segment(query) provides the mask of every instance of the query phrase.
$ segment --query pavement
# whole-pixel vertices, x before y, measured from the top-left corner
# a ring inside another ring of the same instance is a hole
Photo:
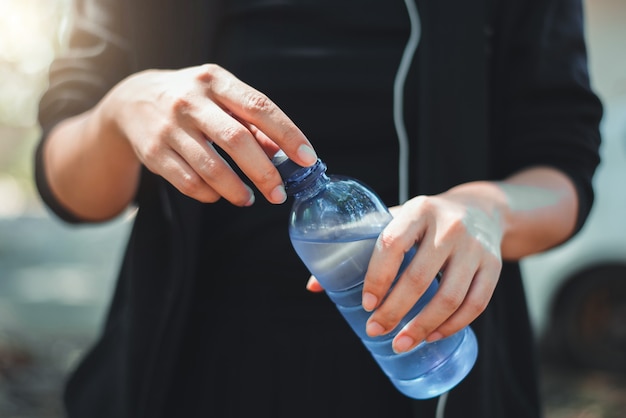
[[[41,208],[30,213],[0,218],[0,418],[63,418],[61,399],[63,383],[74,366],[97,336],[112,292],[117,270],[131,222],[124,218],[99,226],[68,226],[53,218]],[[541,365],[546,418],[626,418],[626,377],[601,371],[578,370],[545,362]]]
[[[97,336],[113,289],[116,274],[130,225],[129,220],[121,219],[98,226],[69,226],[60,222],[40,208],[26,214],[0,217],[0,418],[62,418],[61,395],[64,380],[77,361]]]

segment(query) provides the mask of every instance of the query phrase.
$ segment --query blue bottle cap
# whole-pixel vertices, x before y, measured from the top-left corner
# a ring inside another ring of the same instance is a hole
[[[272,157],[272,162],[279,172],[279,173],[284,181],[288,179],[299,170],[305,168],[290,160],[286,154],[281,149]]]

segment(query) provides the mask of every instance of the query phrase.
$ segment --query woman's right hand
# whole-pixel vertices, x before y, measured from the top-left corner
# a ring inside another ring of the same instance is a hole
[[[254,201],[254,193],[216,151],[217,146],[228,154],[245,175],[271,203],[283,203],[286,197],[281,178],[269,158],[280,148],[297,163],[306,167],[313,164],[317,158],[311,144],[297,126],[288,118],[284,112],[265,95],[249,86],[221,67],[213,63],[179,70],[148,70],[129,77],[121,82],[101,101],[96,110],[105,126],[111,127],[130,144],[138,160],[153,172],[163,177],[184,194],[202,202],[215,202],[222,197],[237,206],[251,205]]]

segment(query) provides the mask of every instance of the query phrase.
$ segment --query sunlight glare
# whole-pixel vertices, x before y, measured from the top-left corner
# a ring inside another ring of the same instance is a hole
[[[34,73],[44,70],[54,57],[55,27],[55,12],[58,8],[56,1],[44,0],[0,0],[0,61],[16,66],[19,71],[26,73]]]

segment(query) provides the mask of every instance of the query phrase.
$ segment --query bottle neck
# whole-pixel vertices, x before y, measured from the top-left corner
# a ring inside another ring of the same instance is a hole
[[[319,159],[313,166],[301,168],[292,174],[285,182],[285,187],[287,195],[295,197],[299,199],[306,198],[314,196],[324,189],[325,185],[330,182],[330,178],[325,174],[326,170],[326,165]]]

